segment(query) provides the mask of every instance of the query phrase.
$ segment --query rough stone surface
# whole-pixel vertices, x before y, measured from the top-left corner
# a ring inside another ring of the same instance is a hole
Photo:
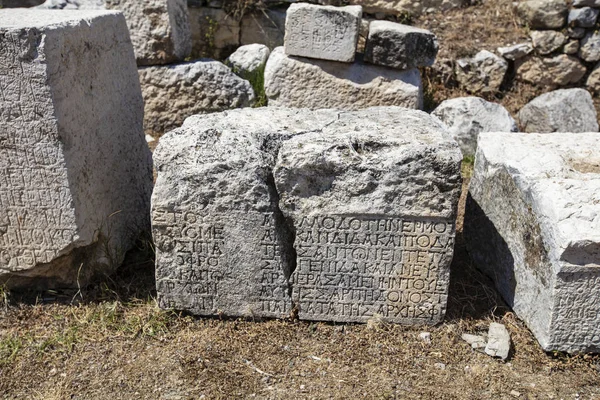
[[[251,44],[249,45],[241,46],[226,60],[226,64],[230,66],[234,72],[243,77],[258,73],[263,73],[270,54],[270,50],[267,46],[260,44]]]
[[[284,137],[307,130],[318,129],[335,118],[336,113],[266,108],[236,110],[187,118],[183,126],[162,137],[154,155],[158,175],[152,199],[152,214],[153,234],[156,246],[156,267],[158,302],[161,307],[188,311],[198,315],[218,315],[256,317],[283,317],[289,315],[292,310],[288,279],[294,264],[290,233],[278,208],[278,198],[273,184],[272,169],[279,141]]]
[[[562,51],[566,54],[572,55],[577,54],[577,53],[579,49],[579,41],[577,40],[569,40],[564,46]]]
[[[189,15],[192,43],[192,57],[210,57],[222,59],[232,53],[240,44],[240,32],[241,34],[240,22],[222,9],[205,7],[189,7]]]
[[[474,155],[477,147],[477,138],[480,132],[514,132],[518,131],[517,124],[510,114],[504,107],[499,104],[488,102],[483,99],[476,97],[462,97],[443,101],[433,112],[432,114],[439,118],[448,128],[448,130],[454,139],[458,142],[462,152],[465,155]]]
[[[423,112],[396,108],[379,108],[341,114],[336,121],[325,126],[321,130],[293,137],[282,144],[274,171],[275,184],[280,197],[279,204],[284,216],[293,223],[295,234],[296,268],[292,275],[292,295],[300,319],[354,322],[366,322],[376,314],[389,321],[410,324],[432,324],[442,321],[445,312],[450,264],[452,258],[456,210],[461,183],[460,170],[461,155],[457,145],[438,122]]]
[[[382,107],[358,111],[317,110],[270,108],[246,109],[189,117],[183,126],[163,136],[154,154],[158,176],[152,199],[153,234],[156,246],[156,270],[159,306],[198,314],[255,317],[285,317],[296,305],[300,319],[366,322],[375,318],[404,323],[435,323],[443,320],[446,304],[450,263],[452,258],[456,209],[460,188],[460,151],[438,122],[424,113],[396,107]],[[316,281],[307,282],[305,270],[309,264]],[[322,285],[322,291],[309,285]],[[407,122],[398,127],[398,119]]]
[[[561,32],[553,31],[531,31],[530,34],[532,41],[533,46],[537,53],[542,55],[546,55],[556,51],[561,48],[567,39]]]
[[[509,332],[503,324],[492,322],[490,325],[488,332],[488,338],[487,343],[485,347],[485,353],[493,357],[498,357],[505,361],[508,357],[510,352],[510,347],[511,341]]]
[[[47,0],[40,8],[59,9],[104,9],[115,10],[123,12],[129,29],[138,65],[154,65],[171,63],[182,60],[190,54],[192,46],[187,6],[186,0],[146,0],[142,2],[135,0]]]
[[[552,132],[597,132],[599,128],[597,120],[597,114],[590,93],[584,89],[577,88],[552,91],[542,95],[534,99],[521,109],[518,116],[522,131],[527,132],[543,133]]]
[[[516,70],[516,78],[521,81],[547,88],[554,88],[577,83],[583,78],[587,71],[585,67],[576,57],[568,56],[564,54],[550,58],[542,58],[531,56],[518,60],[515,66]]]
[[[148,211],[152,181],[151,159],[142,130],[143,105],[132,46],[123,16],[117,13],[102,11],[64,11],[9,9],[0,11],[0,220],[0,285],[33,289],[84,285],[97,276],[110,273],[122,262],[125,252],[130,249],[141,232],[149,229]]]
[[[497,50],[500,55],[506,59],[511,60],[516,60],[525,57],[533,51],[533,46],[529,43],[521,43],[511,46],[498,48]]]
[[[405,13],[415,16],[417,16],[431,9],[438,9],[443,11],[462,7],[464,5],[468,3],[463,0],[348,0],[347,4],[353,4],[362,6],[365,13],[374,14],[380,13],[388,15],[399,15]]]
[[[350,64],[304,58],[290,57],[285,54],[282,48],[277,48],[271,53],[265,71],[265,91],[269,101],[269,106],[281,106],[316,109],[323,108],[357,109],[375,106],[390,105],[411,108],[421,108],[423,103],[421,78],[418,70],[401,71],[357,62]]]
[[[508,63],[502,58],[486,50],[482,50],[472,58],[465,58],[457,60],[455,68],[456,78],[462,87],[473,93],[494,93],[499,90],[508,69]]]
[[[595,93],[600,93],[600,64],[597,64],[592,71],[588,77],[587,81],[586,82],[586,87],[590,90]]]
[[[274,9],[267,9],[267,10],[249,13],[245,14],[241,21],[240,44],[244,45],[256,43],[263,44],[273,49],[284,44],[286,13],[284,10]]]
[[[519,2],[516,8],[517,13],[531,29],[559,29],[564,27],[568,12],[567,3],[563,0],[529,0]]]
[[[436,36],[428,30],[413,27],[388,21],[374,21],[370,24],[368,37],[365,50],[365,61],[375,64],[404,70],[419,67],[433,65],[438,51],[438,44]]]
[[[466,342],[475,350],[484,350],[487,344],[487,341],[486,337],[479,335],[475,335],[465,333],[461,335],[461,338]]]
[[[584,38],[580,41],[579,57],[584,60],[588,62],[595,62],[600,61],[600,32],[591,32],[586,34]]]
[[[573,39],[580,39],[584,37],[586,32],[587,31],[583,28],[575,27],[577,28],[568,28],[567,33],[568,36]]]
[[[500,293],[519,318],[523,319],[546,351],[556,350],[570,352],[600,352],[600,200],[600,172],[599,133],[549,133],[545,134],[519,133],[504,136],[501,142],[493,133],[482,133],[480,138],[465,216],[464,232],[468,250],[479,268],[492,278]]]
[[[587,7],[585,6],[593,7],[597,8],[600,7],[600,0],[574,0],[573,2],[573,6],[576,7]]]
[[[362,14],[362,8],[358,6],[337,7],[312,5],[304,3],[297,3],[290,6],[287,11],[284,46],[286,54],[291,55],[344,62],[354,62]]]
[[[234,108],[250,106],[254,103],[255,95],[250,83],[234,74],[229,68],[220,62],[208,59],[193,62],[166,66],[145,67],[139,69],[139,78],[145,103],[144,126],[145,132],[154,136],[158,136],[181,125],[186,118],[192,115],[221,111]]]
[[[582,8],[576,8],[569,10],[568,21],[569,26],[588,28],[593,27],[597,21],[600,10],[588,7]]]

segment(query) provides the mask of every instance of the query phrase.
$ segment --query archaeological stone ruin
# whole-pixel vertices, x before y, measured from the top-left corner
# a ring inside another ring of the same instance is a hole
[[[500,137],[495,133],[482,133],[479,137],[474,174],[471,181],[465,216],[464,232],[468,250],[479,268],[492,278],[499,292],[519,317],[524,320],[545,350],[555,350],[571,352],[600,351],[600,229],[600,133],[559,133],[537,134],[513,133]]]
[[[425,113],[390,107],[351,112],[331,110],[308,111],[279,108],[246,109],[188,118],[182,127],[164,136],[154,154],[158,176],[152,202],[152,218],[157,257],[157,283],[160,306],[206,315],[285,317],[295,308],[300,319],[348,322],[365,322],[376,314],[397,323],[432,324],[443,320],[447,299],[450,263],[453,255],[456,209],[461,186],[460,169],[461,154],[456,143],[447,136],[442,126]],[[427,176],[427,185],[417,176]]]
[[[2,124],[0,131],[0,283],[9,287],[48,287],[85,285],[93,276],[113,273],[140,233],[149,228],[149,197],[152,189],[151,157],[142,133],[143,105],[133,51],[125,21],[121,13],[101,11],[64,11],[0,10],[0,109]]]

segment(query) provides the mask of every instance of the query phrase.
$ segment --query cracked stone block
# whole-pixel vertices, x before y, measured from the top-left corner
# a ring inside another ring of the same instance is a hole
[[[366,322],[377,313],[389,321],[404,323],[437,323],[443,318],[446,305],[450,262],[453,252],[455,215],[460,188],[460,149],[436,120],[421,112],[395,107],[382,107],[359,111],[317,110],[274,108],[243,109],[190,117],[183,126],[163,136],[154,154],[158,175],[152,201],[152,223],[157,255],[156,270],[159,306],[205,315],[284,317],[298,310],[300,319]],[[329,311],[318,313],[314,307],[324,307]],[[316,153],[322,154],[322,161],[315,160]]]
[[[13,9],[0,11],[0,281],[7,286],[40,289],[83,286],[95,277],[113,272],[141,233],[149,230],[149,205],[152,182],[151,157],[144,138],[142,126],[143,104],[133,50],[125,20],[120,13],[103,11],[63,11]]]
[[[528,326],[545,351],[586,352],[600,352],[600,216],[600,153],[597,145],[600,139],[600,133],[514,133],[502,136],[501,141],[496,133],[482,133],[479,137],[474,173],[471,181],[465,216],[464,232],[468,250],[476,265],[492,278],[502,297]]]
[[[446,308],[450,266],[453,254],[457,203],[461,188],[460,165],[462,157],[459,147],[438,121],[421,111],[382,107],[352,112],[339,113],[339,118],[317,131],[294,136],[281,145],[274,171],[274,175],[281,209],[287,220],[292,221],[295,234],[296,268],[292,275],[292,297],[300,319],[308,320],[350,322],[366,322],[377,315],[387,321],[405,324],[434,324],[443,320]]]

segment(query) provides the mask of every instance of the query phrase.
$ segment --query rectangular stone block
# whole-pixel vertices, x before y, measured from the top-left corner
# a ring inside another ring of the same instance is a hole
[[[153,231],[156,247],[157,288],[160,306],[206,315],[283,317],[298,309],[300,319],[365,322],[377,314],[394,323],[438,323],[444,316],[454,239],[454,221],[460,188],[460,150],[439,124],[424,113],[390,106],[357,112],[274,108],[244,109],[188,118],[182,127],[163,136],[154,154],[158,175],[153,196]]]
[[[362,13],[362,6],[351,6],[341,7],[312,5],[304,3],[297,3],[290,6],[287,11],[284,44],[286,54],[328,60],[347,62],[353,62],[355,55],[360,28]]]
[[[369,31],[365,49],[365,61],[375,64],[399,69],[403,70],[433,65],[438,51],[438,45],[436,36],[431,32],[427,30],[388,21],[372,21],[369,27]]]
[[[142,66],[167,64],[183,60],[190,55],[192,48],[191,33],[186,0],[59,0],[47,0],[39,7],[44,9],[69,10],[87,10],[91,9],[120,11],[124,14],[130,33],[138,65]]]
[[[325,126],[321,131],[295,136],[282,144],[274,171],[275,181],[283,214],[293,222],[295,235],[296,267],[292,277],[292,297],[300,319],[345,322],[365,322],[378,315],[389,321],[407,324],[436,324],[444,318],[447,300],[450,264],[453,256],[456,208],[460,190],[460,150],[441,125],[422,112],[393,108],[372,108],[367,110],[343,113],[338,120]]]
[[[465,218],[464,232],[468,250],[476,265],[493,279],[498,290],[517,315],[526,322],[545,351],[600,352],[600,168],[599,133],[506,134],[496,133],[483,133],[479,137],[474,174],[471,183]]]
[[[133,50],[124,18],[120,13],[101,11],[56,11],[14,9],[0,11],[0,283],[12,287],[45,288],[61,286],[83,286],[93,277],[110,273],[118,266],[141,232],[149,230],[148,212],[152,180],[151,158],[142,131],[143,104]]]
[[[419,71],[415,69],[404,71],[367,64],[358,60],[350,65],[337,62],[296,57],[286,55],[282,48],[277,48],[271,53],[265,68],[265,92],[270,106],[318,109],[323,108],[332,108],[354,110],[377,106],[399,106],[420,109],[423,104],[422,80]]]

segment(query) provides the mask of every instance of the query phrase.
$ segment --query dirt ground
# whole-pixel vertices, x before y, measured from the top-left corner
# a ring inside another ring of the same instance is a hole
[[[160,399],[289,398],[457,399],[600,399],[600,356],[549,354],[543,352],[528,329],[506,308],[488,280],[471,265],[462,240],[463,197],[459,211],[457,246],[453,264],[447,317],[444,323],[435,327],[406,327],[378,322],[366,325],[314,323],[285,320],[250,321],[246,320],[202,319],[157,309],[155,299],[152,253],[146,244],[131,252],[124,267],[118,274],[81,292],[3,293],[0,297],[0,399]],[[463,332],[476,333],[486,331],[491,320],[505,323],[511,335],[513,348],[509,361],[503,362],[472,350],[460,337]],[[418,337],[421,332],[431,332],[430,345]],[[462,173],[468,178],[471,169],[467,166]]]

